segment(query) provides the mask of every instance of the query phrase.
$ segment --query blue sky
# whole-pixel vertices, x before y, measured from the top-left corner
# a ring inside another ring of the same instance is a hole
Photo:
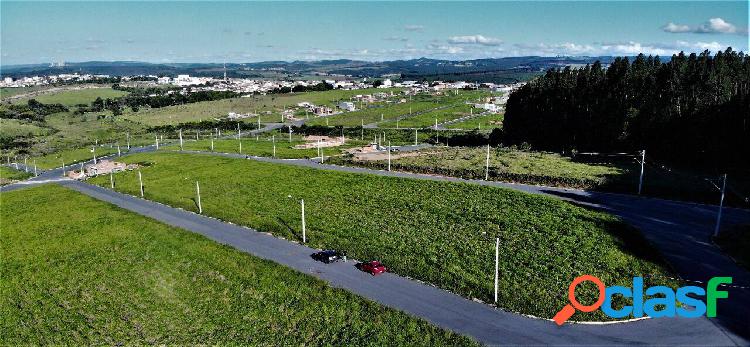
[[[748,51],[748,1],[687,2],[541,1],[518,2],[167,2],[15,2],[3,0],[0,4],[0,44],[2,65],[36,63],[47,63],[52,61],[129,60],[156,62],[250,62],[270,60],[312,60],[345,58],[375,61],[424,57],[458,59],[528,55],[632,55],[640,52],[664,55],[679,51],[698,52],[707,49],[714,51],[730,46],[737,50]]]

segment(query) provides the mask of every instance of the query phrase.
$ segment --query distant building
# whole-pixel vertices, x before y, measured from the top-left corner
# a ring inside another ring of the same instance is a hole
[[[340,102],[338,105],[339,108],[348,111],[355,111],[356,109],[356,107],[354,103],[353,102],[343,101],[345,102]]]

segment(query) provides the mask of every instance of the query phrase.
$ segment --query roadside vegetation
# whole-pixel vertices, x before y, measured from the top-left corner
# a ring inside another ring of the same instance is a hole
[[[23,180],[32,176],[32,173],[28,173],[22,170],[16,170],[15,168],[7,166],[0,166],[0,186],[6,185],[18,181]]]
[[[428,282],[470,298],[492,302],[495,237],[500,237],[500,289],[499,306],[512,311],[549,318],[567,303],[567,287],[573,278],[583,273],[596,275],[607,283],[625,285],[636,275],[668,275],[653,249],[632,229],[610,215],[587,210],[556,199],[526,194],[506,189],[468,184],[417,180],[338,172],[206,155],[158,153],[127,156],[123,161],[141,164],[146,198],[196,212],[194,183],[200,181],[202,207],[205,214],[293,240],[301,240],[300,199],[306,200],[307,236],[310,247],[341,249],[354,259],[379,259],[396,273]],[[136,171],[115,174],[115,190],[135,195],[140,194]],[[608,319],[599,311],[577,317],[584,320]],[[647,285],[663,284],[674,285],[658,276],[650,276]],[[96,177],[90,182],[109,187],[109,177]],[[594,287],[581,291],[581,298],[594,299]]]
[[[350,345],[477,345],[473,340],[442,330],[426,322],[366,300],[306,275],[219,244],[198,235],[154,221],[56,185],[46,185],[20,191],[2,193],[0,214],[3,224],[0,246],[2,253],[0,291],[0,340],[9,345],[40,344],[63,345],[129,345],[194,344],[197,340],[204,344],[301,345],[325,345],[334,342]]]

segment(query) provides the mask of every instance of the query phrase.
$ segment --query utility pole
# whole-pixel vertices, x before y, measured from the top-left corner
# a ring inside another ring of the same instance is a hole
[[[273,150],[273,156],[275,159],[276,155],[276,150],[275,139],[275,135],[272,136]]]
[[[242,139],[241,138],[241,127],[239,121],[237,124],[238,135],[237,136],[238,140]]]
[[[27,174],[29,172],[27,162],[28,156],[25,156],[24,159],[24,169]]]
[[[290,144],[292,141],[292,133],[291,124],[288,128],[289,140]]]
[[[361,119],[361,139],[359,140],[363,141],[363,137],[364,129],[363,119]]]
[[[214,140],[213,135],[212,133],[211,142],[211,150],[213,153],[214,149]]]
[[[727,178],[727,174],[723,174],[723,182],[721,191],[721,195],[719,208],[717,218],[716,224],[713,237],[718,237],[720,229],[721,220],[723,208],[723,203],[725,195],[726,183]]]
[[[144,196],[144,191],[142,179],[142,175],[140,170],[138,171],[138,175],[140,190],[140,195],[142,199]]]
[[[488,143],[487,147],[486,158],[486,168],[485,177],[485,181],[487,181],[489,176],[489,168],[490,150],[490,146]]]
[[[65,165],[64,160],[60,160],[62,161],[62,177],[65,177],[66,175]]]
[[[111,170],[110,173],[110,183],[111,189],[114,189],[114,183],[113,174]]]
[[[130,149],[130,138],[129,133],[130,132],[126,133],[127,145],[128,152]]]
[[[415,128],[415,138],[414,145],[416,146],[418,143],[418,129]]]
[[[305,214],[305,210],[304,199],[302,199],[300,200],[301,204],[301,217],[302,229],[302,233],[303,243],[306,243],[306,227]]]
[[[95,150],[96,147],[94,146],[92,147],[93,157],[93,162],[95,166],[97,164],[97,160]]]
[[[390,173],[391,169],[391,145],[389,140],[388,145],[388,170]]]
[[[499,273],[499,238],[496,238],[495,260],[495,264],[494,285],[494,302],[497,303],[498,299],[498,295]]]
[[[159,140],[158,135],[155,135],[155,145],[157,151],[159,148]]]
[[[643,180],[644,176],[645,156],[645,148],[642,152],[641,167],[639,182],[638,191],[638,195],[641,195],[642,191]]]
[[[180,151],[184,150],[183,149],[183,141],[182,132],[180,128],[179,131],[179,135],[180,147]]]
[[[197,197],[196,195],[197,201],[196,199],[197,203],[199,212],[199,214],[202,214],[202,207],[201,203],[200,190],[199,183],[200,182],[196,181],[196,191]]]
[[[36,177],[38,176],[37,169],[36,161],[35,158],[33,162],[34,164],[34,176]]]
[[[118,141],[117,145],[118,157],[122,156],[121,155],[121,149]]]

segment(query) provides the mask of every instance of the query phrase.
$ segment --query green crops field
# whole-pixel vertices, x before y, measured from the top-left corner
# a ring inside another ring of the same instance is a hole
[[[6,166],[0,166],[0,186],[5,185],[21,180],[22,180],[30,177],[34,175],[32,173],[28,173],[22,170],[16,170],[15,168]]]
[[[34,96],[33,98],[42,103],[49,104],[59,103],[70,107],[80,104],[89,104],[98,97],[103,99],[120,97],[128,94],[127,92],[116,90],[109,87],[102,87],[100,88],[70,89]],[[24,103],[30,98],[21,98],[14,102],[19,103]]]
[[[526,194],[506,189],[467,184],[419,180],[339,172],[203,155],[159,153],[133,155],[124,158],[128,163],[141,163],[146,198],[189,210],[196,210],[194,184],[200,181],[202,205],[205,214],[298,241],[301,228],[299,198],[305,199],[308,243],[313,247],[345,250],[352,259],[379,259],[396,273],[425,281],[467,297],[492,302],[495,237],[500,237],[500,291],[499,306],[509,310],[549,318],[567,303],[567,288],[572,279],[582,274],[594,274],[610,285],[627,285],[634,275],[668,273],[657,262],[654,251],[640,238],[640,234],[610,215],[586,210],[556,199]],[[136,172],[123,172],[115,175],[116,190],[136,195],[139,191]],[[575,319],[607,319],[600,311],[585,315],[577,314]],[[109,187],[109,177],[97,177],[91,183]],[[594,287],[581,290],[581,297],[594,298]],[[666,284],[654,276],[648,285]]]
[[[439,329],[427,323],[329,286],[319,280],[211,241],[201,236],[154,221],[59,186],[42,186],[21,191],[2,193],[0,214],[3,224],[0,246],[2,253],[0,291],[0,341],[7,345],[227,345],[238,344],[261,345],[324,345],[332,343],[347,345],[473,345],[474,341]]]
[[[451,129],[464,129],[468,130],[475,129],[483,130],[484,129],[489,130],[493,128],[502,128],[502,122],[504,119],[504,114],[492,114],[481,116],[458,122],[447,125],[444,127]]]
[[[591,188],[602,185],[607,181],[629,172],[628,168],[622,166],[579,162],[555,153],[525,151],[495,147],[490,150],[489,175],[490,179],[510,182],[579,188]],[[392,169],[403,171],[434,174],[473,179],[485,179],[486,147],[433,147],[418,151],[418,155],[392,158]],[[380,168],[387,166],[387,161],[358,161],[351,158],[342,158],[337,163],[350,165]]]

